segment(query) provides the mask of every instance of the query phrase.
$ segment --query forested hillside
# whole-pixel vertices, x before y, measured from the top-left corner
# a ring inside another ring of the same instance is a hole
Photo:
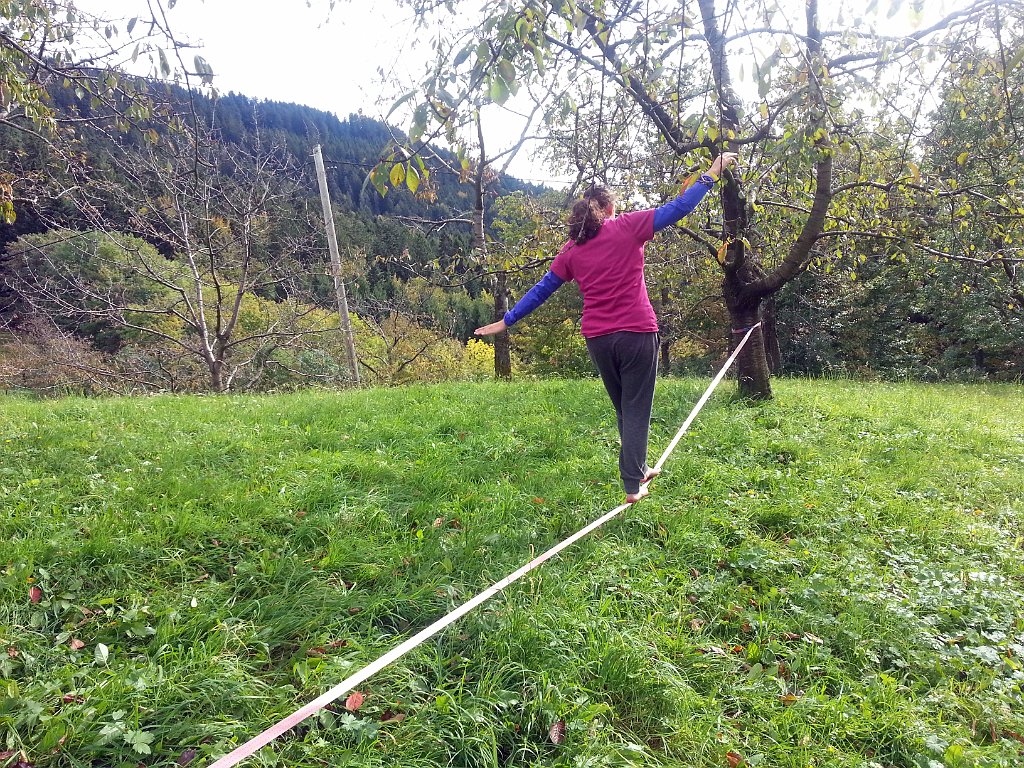
[[[312,148],[320,143],[325,158],[331,199],[337,211],[346,244],[367,249],[371,256],[398,256],[408,248],[415,264],[466,253],[470,246],[468,226],[447,226],[428,239],[418,237],[416,229],[395,221],[396,217],[419,220],[440,221],[467,216],[472,204],[470,185],[439,163],[432,164],[436,170],[418,194],[399,188],[381,196],[367,181],[367,176],[390,144],[405,138],[401,132],[375,119],[356,114],[343,118],[307,106],[255,99],[233,93],[216,97],[157,85],[179,120],[188,118],[192,108],[210,133],[210,139],[231,147],[247,148],[257,144],[286,158],[290,168],[302,174],[301,194],[316,203],[318,194],[311,156]],[[59,199],[59,182],[70,183],[58,175],[16,203],[16,220],[0,226],[0,245],[6,246],[20,235],[44,231],[56,224],[66,226],[87,225],[86,216]],[[130,167],[110,162],[113,154],[145,150],[144,132],[132,130],[122,135],[103,124],[86,123],[72,139],[65,138],[82,156],[83,164],[124,174]],[[40,177],[49,160],[58,159],[49,143],[31,134],[5,127],[0,132],[0,149],[13,160],[24,178]],[[67,120],[89,120],[97,117],[89,95],[70,88],[54,88],[52,95],[54,105]],[[537,195],[542,189],[507,176],[496,178],[488,191],[488,200],[518,191]],[[155,120],[150,130],[173,142],[173,128]],[[125,213],[113,204],[105,212],[113,224]],[[458,166],[453,154],[442,153],[443,161]]]
[[[30,132],[0,126],[0,146],[15,162],[26,193],[15,205],[16,219],[0,226],[1,324],[30,342],[17,352],[50,372],[21,376],[21,386],[101,389],[118,377],[97,374],[108,355],[159,356],[129,374],[120,363],[114,367],[136,388],[203,389],[207,384],[194,369],[175,370],[169,360],[180,356],[183,337],[196,333],[201,320],[182,316],[178,328],[158,330],[138,316],[173,313],[193,275],[162,276],[152,291],[154,264],[161,260],[180,261],[194,234],[202,240],[219,227],[228,232],[207,278],[238,272],[240,248],[256,257],[245,269],[263,275],[238,291],[249,314],[277,314],[283,299],[302,299],[288,322],[303,318],[304,326],[292,326],[284,345],[304,348],[299,359],[283,360],[277,376],[265,376],[264,363],[281,349],[246,350],[262,371],[245,385],[344,378],[335,350],[310,341],[330,336],[328,314],[334,300],[311,150],[322,145],[346,282],[361,338],[361,364],[371,379],[390,384],[407,379],[479,374],[489,370],[484,348],[463,367],[464,346],[473,328],[491,318],[491,301],[473,264],[470,230],[473,189],[457,171],[460,162],[450,153],[439,153],[415,194],[405,187],[380,194],[366,178],[387,148],[405,136],[379,121],[359,115],[343,118],[312,108],[233,95],[217,97],[151,85],[167,113],[121,131],[112,129],[89,94],[63,87],[52,89],[52,101],[64,121],[84,123],[52,141]],[[263,231],[250,242],[239,238],[235,221],[245,188],[276,186],[260,214]],[[201,232],[186,233],[184,214],[147,222],[146,215],[172,198],[198,206]],[[538,195],[541,189],[496,175],[487,184],[485,222],[491,224],[494,200],[512,193]],[[190,161],[199,157],[205,181],[189,186]],[[69,355],[78,358],[77,372],[55,373]],[[122,297],[116,301],[96,298],[116,284]],[[157,353],[154,332],[171,345]],[[215,186],[219,200],[200,199]],[[263,332],[258,321],[249,329],[254,337]],[[212,304],[223,310],[224,297],[218,295]]]

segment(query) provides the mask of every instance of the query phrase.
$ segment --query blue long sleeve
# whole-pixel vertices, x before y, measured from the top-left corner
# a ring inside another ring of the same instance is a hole
[[[537,283],[517,302],[515,306],[504,315],[505,326],[511,326],[532,312],[545,302],[565,281],[550,271]]]
[[[714,183],[714,178],[703,174],[700,178],[673,200],[655,209],[653,228],[656,233],[677,222],[696,208]]]

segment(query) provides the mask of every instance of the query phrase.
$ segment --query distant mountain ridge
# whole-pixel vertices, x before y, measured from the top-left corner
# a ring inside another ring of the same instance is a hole
[[[307,161],[315,144],[321,144],[333,202],[349,210],[376,215],[405,215],[439,219],[471,208],[471,187],[443,168],[431,168],[431,180],[438,199],[432,202],[419,199],[406,189],[392,190],[383,197],[366,182],[367,175],[381,158],[384,151],[394,140],[405,140],[404,134],[379,120],[355,113],[343,119],[332,113],[303,105],[270,100],[254,99],[240,94],[230,93],[215,99],[199,96],[197,107],[208,120],[212,119],[226,142],[238,143],[256,132],[279,140],[298,161]],[[534,194],[542,193],[545,188],[505,176],[494,182],[492,194],[503,194],[518,191]],[[454,153],[441,151],[440,155],[453,166],[459,166]]]
[[[472,207],[472,187],[444,168],[430,167],[434,199],[420,198],[405,189],[395,189],[382,196],[366,181],[368,174],[386,152],[394,140],[404,140],[404,133],[376,119],[357,113],[341,119],[333,113],[300,104],[254,98],[233,92],[215,97],[174,86],[162,86],[176,111],[194,108],[202,120],[215,128],[223,142],[240,145],[259,136],[262,142],[269,141],[287,151],[297,166],[307,169],[311,195],[317,195],[311,157],[314,145],[321,144],[333,204],[343,211],[370,216],[403,216],[421,219],[443,219],[467,213]],[[0,149],[21,156],[18,164],[26,173],[45,161],[45,152],[32,137],[0,126]],[[95,115],[88,96],[66,87],[51,91],[51,99],[58,113],[73,119]],[[18,207],[18,221],[12,226],[0,225],[0,248],[19,235],[47,228],[34,216],[33,205],[24,201]],[[503,175],[491,185],[489,198],[517,191],[540,195],[546,188]],[[79,132],[86,151],[103,156],[102,140],[85,129]],[[455,154],[443,151],[439,154],[457,168]]]

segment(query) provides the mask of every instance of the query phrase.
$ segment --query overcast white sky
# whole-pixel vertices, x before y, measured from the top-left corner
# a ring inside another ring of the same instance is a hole
[[[415,37],[411,12],[400,10],[387,0],[340,1],[331,12],[327,0],[286,0],[268,3],[245,0],[179,0],[168,15],[175,33],[202,47],[201,52],[216,71],[215,86],[221,93],[232,91],[255,97],[303,104],[334,113],[342,118],[360,110],[368,116],[383,119],[396,94],[404,91],[397,86],[383,86],[383,79],[398,80],[407,87],[420,79],[424,64],[434,55],[423,46],[413,48]],[[551,174],[531,163],[527,152],[509,171],[520,178],[552,182]],[[493,145],[506,145],[521,132],[507,120],[490,121]],[[113,8],[110,0],[78,0],[82,6],[93,4]],[[137,0],[120,0],[117,5],[128,6]],[[402,116],[391,121],[405,129]]]
[[[217,72],[216,87],[223,92],[232,90],[252,96],[305,104],[334,112],[343,117],[362,108],[365,113],[374,114],[380,92],[378,67],[389,71],[402,61],[402,50],[408,44],[411,28],[409,14],[400,12],[387,1],[340,3],[331,14],[325,1],[315,0],[311,8],[302,0],[280,0],[271,4],[249,0],[180,0],[168,14],[175,32],[204,47],[204,54]]]
[[[411,48],[415,39],[411,12],[400,10],[389,0],[339,0],[331,12],[327,0],[275,0],[179,0],[169,14],[174,33],[202,47],[200,51],[216,71],[215,87],[222,92],[234,91],[253,97],[299,103],[335,113],[342,118],[356,111],[382,119],[399,88],[382,85],[381,71],[408,86],[419,79],[425,61],[433,57],[427,42],[418,49]],[[126,17],[142,4],[139,0],[75,0],[84,9],[105,9],[108,15]],[[490,121],[489,147],[507,146],[520,130],[508,117]],[[551,173],[534,165],[529,151],[509,170],[519,178],[551,182]],[[909,28],[910,0],[901,4],[901,12],[888,19],[886,11],[894,0],[879,0],[877,18],[884,26]],[[925,5],[926,17],[936,16],[958,2],[933,0]],[[834,13],[840,6],[827,6]],[[852,7],[846,13],[857,13]]]

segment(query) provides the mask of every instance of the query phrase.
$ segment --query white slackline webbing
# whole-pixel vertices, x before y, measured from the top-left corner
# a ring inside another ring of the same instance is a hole
[[[307,704],[211,764],[208,768],[230,768],[317,712],[413,649],[551,558],[618,515],[632,505],[625,503],[615,508],[477,595]],[[754,330],[759,327],[759,323],[749,329],[695,406],[655,466],[659,471],[685,432],[726,374]]]

